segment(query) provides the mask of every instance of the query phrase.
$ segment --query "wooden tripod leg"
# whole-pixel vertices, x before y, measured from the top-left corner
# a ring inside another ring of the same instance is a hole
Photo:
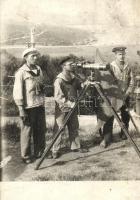
[[[83,97],[89,86],[90,85],[86,85],[83,89],[80,95],[79,96],[79,97],[75,103],[75,105],[72,109],[67,115],[66,117],[63,125],[58,131],[55,135],[52,141],[48,147],[46,148],[45,149],[43,154],[42,155],[42,156],[35,167],[35,170],[38,170],[40,166],[44,160],[45,158],[49,153],[54,144],[61,133],[63,129],[64,129],[67,124],[68,121],[72,114],[75,110],[75,109],[77,106],[79,102]]]
[[[132,123],[135,128],[136,131],[138,135],[140,134],[139,130],[135,122],[134,121],[134,120],[131,114],[130,113],[129,111],[129,115]]]
[[[112,105],[110,101],[106,96],[103,91],[103,89],[100,84],[95,82],[94,85],[102,99],[106,102],[106,105],[110,107],[115,118],[125,134],[129,140],[133,147],[140,159],[140,151],[137,145],[134,141],[130,135],[130,134],[123,122],[122,123],[121,119]]]

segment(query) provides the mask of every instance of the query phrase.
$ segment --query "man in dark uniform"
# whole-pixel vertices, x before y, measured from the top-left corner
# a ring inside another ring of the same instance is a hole
[[[121,111],[121,116],[122,120],[126,127],[127,129],[128,127],[130,118],[129,115],[128,110],[130,99],[130,95],[133,89],[134,81],[133,75],[130,66],[126,63],[125,58],[125,51],[126,47],[116,47],[112,50],[115,54],[115,59],[110,65],[109,69],[105,71],[97,71],[95,74],[96,79],[100,82],[105,94],[112,104],[116,111]],[[102,133],[103,139],[100,145],[103,147],[107,147],[111,142],[113,138],[113,133],[112,135],[113,129],[113,125],[114,117],[110,108],[106,106],[106,103],[102,101],[98,101],[97,113],[98,123],[98,127],[102,127]],[[122,139],[126,139],[126,137],[122,130],[121,131],[120,136]]]
[[[55,108],[55,120],[54,133],[56,133],[60,127],[62,127],[64,123],[66,117],[69,111],[73,108],[75,104],[75,100],[77,99],[77,91],[82,89],[81,88],[81,84],[79,80],[74,76],[73,60],[70,58],[66,58],[66,60],[65,60],[61,63],[62,71],[56,78],[55,82],[54,83],[54,88]],[[67,123],[68,131],[69,131],[70,149],[73,151],[85,152],[88,150],[84,149],[81,149],[80,141],[78,131],[79,127],[79,123],[77,114],[77,110],[75,110],[70,118]],[[52,152],[53,158],[56,158],[60,156],[61,140],[62,134],[64,133],[61,133],[59,137],[53,146]]]
[[[130,95],[133,91],[134,87],[134,78],[131,67],[130,66],[125,60],[126,52],[125,53],[126,47],[116,47],[111,51],[115,53],[115,59],[111,64],[111,69],[114,75],[114,77],[118,83],[118,86],[123,93],[124,97],[124,101],[122,107],[120,108],[121,114],[121,116],[122,120],[128,130],[130,118],[128,110],[130,105]],[[120,136],[123,139],[127,139],[126,135],[124,134],[122,130],[121,129]]]

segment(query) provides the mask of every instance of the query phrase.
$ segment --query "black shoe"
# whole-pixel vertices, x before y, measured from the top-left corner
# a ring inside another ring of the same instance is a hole
[[[51,152],[48,156],[45,157],[48,159],[53,159],[53,156]]]
[[[55,159],[56,159],[60,157],[60,153],[58,152],[53,152],[52,154],[52,158]]]
[[[39,152],[39,153],[35,155],[36,160],[37,159],[41,158],[41,157],[43,153],[41,152]]]
[[[119,135],[122,140],[127,140],[127,136],[123,133],[120,133]]]
[[[85,153],[89,152],[89,150],[85,148],[80,148],[79,151],[81,153]]]
[[[78,152],[78,149],[72,149],[74,150],[70,150],[73,152]]]
[[[102,140],[101,144],[100,142],[100,147],[105,148],[107,148],[108,145],[106,141],[104,140]]]
[[[32,163],[32,160],[29,158],[26,159],[24,158],[22,159],[25,164],[29,164]]]
[[[123,134],[121,138],[123,139],[121,140],[127,140],[127,136]]]
[[[74,152],[85,153],[89,152],[89,150],[85,148],[78,148],[80,149],[75,149],[71,151]]]

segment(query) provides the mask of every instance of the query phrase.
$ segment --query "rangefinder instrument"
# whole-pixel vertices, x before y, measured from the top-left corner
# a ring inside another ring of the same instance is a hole
[[[86,69],[90,69],[93,70],[91,69],[95,70],[93,69],[103,70],[107,70],[109,68],[110,64],[108,63],[95,63],[87,62],[83,61],[85,62],[79,62],[75,63],[77,62],[73,63],[72,62],[73,67],[77,67]]]
[[[108,66],[108,65],[97,63],[85,63],[87,64],[83,64],[82,67],[86,69],[92,69],[90,70],[94,69],[103,70],[107,70]]]

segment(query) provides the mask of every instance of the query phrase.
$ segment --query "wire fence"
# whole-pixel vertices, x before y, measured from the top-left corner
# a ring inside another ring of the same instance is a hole
[[[94,114],[95,108],[95,102],[93,102],[93,98],[90,96],[85,96],[78,104],[77,109],[79,117],[81,115],[89,115]],[[9,106],[6,108],[6,106],[10,104],[12,106],[10,107],[15,106],[15,104],[13,98],[13,85],[8,84],[6,85],[1,85],[1,92],[0,99],[2,102],[1,106],[5,106],[5,109],[10,109],[9,108]],[[48,98],[46,94],[45,103],[46,113],[49,114],[54,114],[55,107],[54,98],[53,96],[49,97]],[[52,85],[47,85],[49,86],[45,86],[45,90],[50,89],[54,90]]]
[[[1,108],[6,111],[3,113],[8,113],[5,115],[11,115],[9,116],[15,115],[13,116],[17,115],[18,112],[13,98],[13,85],[9,84],[5,85],[1,85],[0,88],[0,96]],[[89,95],[89,94],[84,96],[82,100],[79,101],[77,108],[78,115],[91,115],[95,114],[96,108],[98,107],[97,102],[100,100],[95,97]],[[53,92],[50,93],[52,93],[52,96],[47,96],[47,94],[45,100],[45,104],[46,114],[47,114],[51,115],[55,113],[55,101],[53,96]],[[140,105],[139,101],[137,103],[135,95],[133,97],[131,100],[131,108],[134,108],[135,112],[137,110],[138,113],[140,113]],[[47,91],[51,89],[53,91],[53,86],[51,85],[46,85],[45,88],[46,92]]]

